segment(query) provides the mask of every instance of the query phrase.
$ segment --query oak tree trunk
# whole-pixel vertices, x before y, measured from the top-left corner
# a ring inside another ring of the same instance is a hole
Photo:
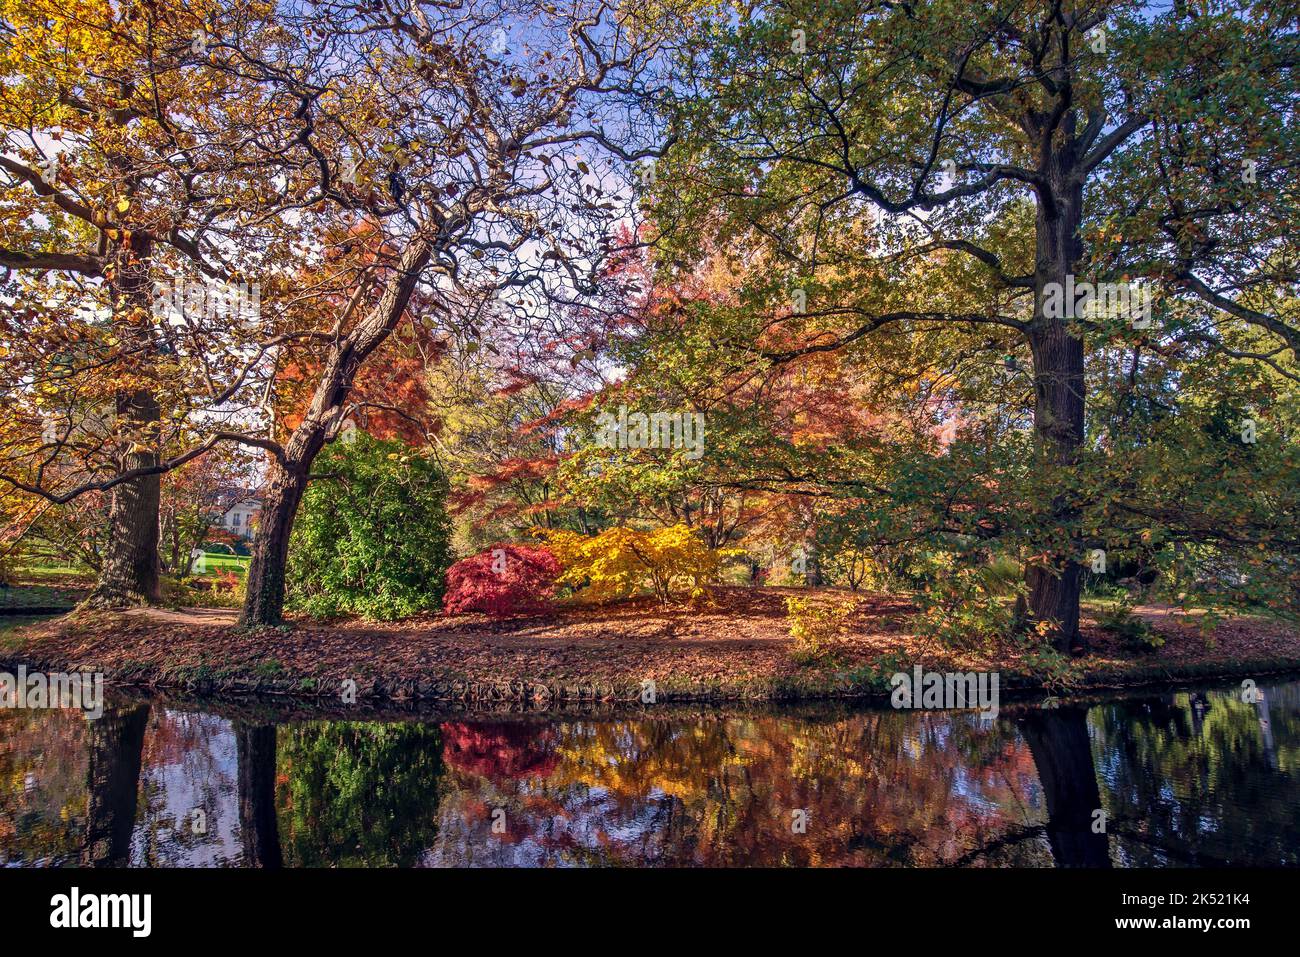
[[[160,502],[160,476],[151,475],[118,484],[111,491],[107,538],[100,575],[89,602],[93,606],[110,608],[157,603],[160,598],[160,583],[158,517]],[[159,406],[153,395],[145,390],[118,397],[117,410],[119,426],[129,433],[144,434],[156,430],[159,419]],[[159,460],[154,448],[139,444],[122,455],[121,470],[155,466]]]
[[[1059,283],[1063,290],[1081,255],[1082,177],[1075,175],[1076,160],[1072,124],[1068,122],[1065,141],[1054,146],[1042,172],[1050,187],[1038,197],[1036,224],[1036,261],[1034,313],[1028,336],[1033,359],[1035,396],[1034,426],[1038,452],[1050,467],[1072,468],[1083,440],[1085,403],[1084,345],[1078,327],[1067,318],[1046,316],[1044,305],[1051,285]],[[1063,652],[1080,648],[1079,617],[1083,541],[1079,533],[1077,512],[1063,493],[1050,502],[1047,559],[1029,566],[1026,573],[1028,616],[1030,623],[1045,623],[1054,645]]]
[[[123,448],[116,467],[122,471],[158,466],[159,403],[148,387],[152,326],[152,285],[150,273],[151,250],[147,241],[134,240],[121,246],[114,258],[113,285],[113,322],[128,328],[138,350],[122,373],[133,382],[115,397],[116,431]],[[95,607],[118,608],[160,601],[159,520],[161,477],[157,473],[117,484],[110,491],[108,530],[100,576],[87,604]]]
[[[101,718],[88,722],[89,762],[87,777],[87,806],[84,842],[80,857],[83,867],[119,867],[128,864],[131,837],[135,822],[144,740],[151,706],[142,705],[125,709],[106,709]]]
[[[1108,844],[1101,801],[1084,708],[1061,708],[1033,710],[1018,721],[1019,727],[1029,746],[1044,794],[1048,814],[1047,835],[1058,867],[1110,868]]]

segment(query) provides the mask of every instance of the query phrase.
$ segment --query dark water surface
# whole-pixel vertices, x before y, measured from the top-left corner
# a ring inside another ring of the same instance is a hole
[[[146,866],[686,865],[1035,866],[1295,865],[1300,862],[1300,682],[1262,684],[1263,701],[1245,703],[1237,686],[1043,707],[1010,706],[991,724],[968,712],[912,712],[838,707],[548,718],[463,716],[452,720],[312,721],[222,716],[173,702],[121,701],[93,723],[75,712],[0,710],[0,864]],[[1098,809],[1105,812],[1105,834],[1094,831]]]

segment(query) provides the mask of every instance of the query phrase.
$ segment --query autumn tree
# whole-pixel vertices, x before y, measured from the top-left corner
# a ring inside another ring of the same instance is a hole
[[[263,512],[249,577],[245,623],[273,623],[280,619],[289,533],[315,457],[349,417],[358,372],[405,319],[453,327],[462,336],[506,313],[581,295],[606,248],[602,241],[617,210],[604,188],[609,157],[638,158],[631,98],[654,44],[613,8],[598,2],[560,11],[545,4],[412,4],[359,9],[350,4],[319,4],[309,11],[278,11],[273,27],[261,33],[237,21],[209,27],[196,47],[220,76],[240,85],[231,99],[243,117],[195,105],[202,130],[225,139],[224,163],[213,179],[223,187],[200,192],[195,175],[176,177],[180,186],[212,200],[196,217],[204,229],[226,226],[221,243],[191,251],[221,261],[219,250],[262,283],[257,307],[191,330],[185,308],[163,308],[168,361],[153,363],[140,377],[151,385],[203,384],[180,408],[206,425],[203,440],[162,459],[85,472],[75,486],[52,493],[33,480],[44,444],[28,440],[13,450],[26,464],[6,475],[15,487],[62,502],[94,490],[106,491],[178,467],[220,442],[237,441],[268,453]],[[309,374],[301,420],[286,435],[273,435],[269,412],[276,374],[287,359]],[[129,262],[143,290],[148,268],[136,250]],[[37,344],[57,322],[23,332]],[[132,244],[156,236],[141,227],[129,231]],[[176,124],[150,117],[167,135]],[[150,355],[138,340],[130,355]],[[175,151],[189,159],[188,139]],[[149,553],[156,564],[156,529]]]
[[[869,370],[834,352],[819,353],[798,364],[755,365],[743,348],[720,347],[714,336],[720,324],[738,321],[753,307],[744,294],[748,284],[765,273],[767,264],[721,246],[706,246],[690,268],[659,269],[629,242],[622,256],[600,331],[599,363],[610,375],[595,381],[586,400],[562,417],[571,448],[557,469],[557,487],[565,500],[582,503],[612,523],[686,524],[712,548],[743,542],[755,575],[763,564],[781,564],[816,582],[815,540],[820,500],[838,476],[866,485],[870,450],[883,444],[924,439],[925,425],[886,415],[882,398],[897,387],[889,370]],[[629,414],[699,415],[702,428],[698,443],[655,442],[651,448],[599,441],[597,417],[627,408]]]
[[[158,599],[160,483],[195,410],[221,406],[234,395],[231,371],[243,361],[224,336],[225,315],[211,315],[203,291],[241,283],[240,269],[264,269],[282,246],[269,237],[265,225],[284,201],[271,187],[279,159],[248,131],[261,127],[271,141],[279,104],[262,97],[231,51],[237,44],[246,58],[278,56],[268,9],[257,3],[47,2],[0,4],[1,133],[0,259],[7,297],[16,304],[0,327],[0,347],[6,356],[2,387],[10,411],[0,439],[8,485],[58,505],[88,493],[108,495],[107,541],[92,604],[114,606]]]
[[[548,329],[538,322],[502,322],[482,340],[453,341],[444,358],[428,372],[439,420],[434,449],[453,480],[452,508],[462,552],[473,552],[503,539],[517,539],[534,527],[567,528],[588,532],[597,530],[602,517],[592,504],[566,494],[558,472],[571,450],[574,420],[600,382],[600,359],[582,332],[582,323],[563,322],[562,329]]]
[[[933,516],[979,538],[1021,532],[1026,554],[1027,619],[1044,624],[1061,648],[1076,647],[1083,562],[1109,531],[1092,523],[1101,502],[1108,518],[1122,517],[1123,485],[1110,486],[1104,456],[1114,446],[1089,427],[1088,409],[1098,396],[1087,371],[1106,353],[1127,353],[1140,378],[1152,366],[1177,376],[1187,364],[1254,362],[1293,379],[1300,329],[1293,297],[1297,38],[1292,17],[1253,3],[1176,4],[1159,12],[1129,2],[966,4],[953,2],[820,4],[780,0],[700,15],[678,51],[682,78],[663,108],[682,138],[659,167],[653,202],[665,269],[698,260],[706,243],[721,242],[769,266],[742,289],[748,308],[715,314],[708,336],[720,361],[794,366],[834,351],[862,361],[937,335],[936,356],[988,355],[1029,377],[1033,443],[1026,455],[958,484],[921,459],[883,491],[906,506],[905,485],[923,494]],[[1273,515],[1256,506],[1237,530],[1197,513],[1194,500],[1144,519],[1169,531],[1277,550],[1287,546]],[[1294,508],[1294,439],[1275,432],[1269,486]],[[1205,483],[1230,446],[1202,445],[1195,473]],[[1087,292],[1134,291],[1133,301],[1090,302]],[[916,373],[913,384],[930,389],[935,377]],[[1149,470],[1144,494],[1161,494]],[[983,382],[998,381],[986,360]]]
[[[427,3],[359,10],[352,5],[327,3],[286,22],[304,38],[322,38],[307,69],[262,64],[267,81],[297,97],[301,105],[293,182],[305,191],[305,201],[351,210],[375,226],[357,255],[363,266],[346,284],[323,282],[312,306],[295,306],[296,322],[317,332],[308,353],[317,367],[302,420],[282,442],[274,442],[242,620],[247,625],[280,621],[289,535],[315,457],[349,417],[357,374],[404,320],[435,323],[469,339],[505,314],[581,295],[605,252],[602,242],[618,209],[606,191],[597,156],[636,159],[642,154],[628,112],[654,44],[628,28],[618,11],[599,2],[563,10],[527,1],[504,4]],[[625,133],[617,138],[604,131],[616,116]]]

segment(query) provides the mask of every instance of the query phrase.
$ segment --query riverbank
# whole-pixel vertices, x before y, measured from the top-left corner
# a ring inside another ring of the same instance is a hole
[[[169,689],[204,695],[265,694],[335,701],[353,686],[357,700],[548,708],[580,701],[639,703],[652,684],[656,702],[787,700],[880,696],[888,690],[889,675],[919,665],[933,671],[998,671],[1004,693],[1073,691],[1300,672],[1300,631],[1290,624],[1259,617],[1235,617],[1204,631],[1202,615],[1154,605],[1135,609],[1166,642],[1159,650],[1136,654],[1085,614],[1089,654],[1045,669],[1043,661],[1022,647],[961,651],[909,632],[906,624],[913,610],[904,598],[866,595],[847,636],[826,659],[803,667],[794,661],[783,599],[803,589],[723,587],[701,607],[662,607],[647,599],[599,607],[562,607],[551,614],[498,621],[479,615],[430,615],[391,624],[297,620],[284,628],[249,631],[235,627],[235,612],[223,609],[139,609],[116,614],[84,611],[6,631],[0,639],[0,667],[102,671],[111,686]]]

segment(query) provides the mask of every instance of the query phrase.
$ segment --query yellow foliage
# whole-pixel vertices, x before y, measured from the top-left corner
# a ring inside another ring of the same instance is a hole
[[[795,641],[798,654],[814,656],[821,653],[826,647],[840,639],[847,629],[848,620],[858,607],[860,599],[855,597],[844,600],[829,600],[804,597],[788,596],[786,602],[791,636]]]
[[[675,590],[689,589],[691,598],[703,596],[706,585],[717,580],[724,559],[738,552],[733,549],[710,549],[685,524],[645,531],[623,527],[611,528],[591,537],[572,532],[538,529],[533,533],[547,545],[564,569],[557,583],[583,589],[584,596],[593,601],[602,602],[633,596],[648,586],[661,601],[666,601]]]

